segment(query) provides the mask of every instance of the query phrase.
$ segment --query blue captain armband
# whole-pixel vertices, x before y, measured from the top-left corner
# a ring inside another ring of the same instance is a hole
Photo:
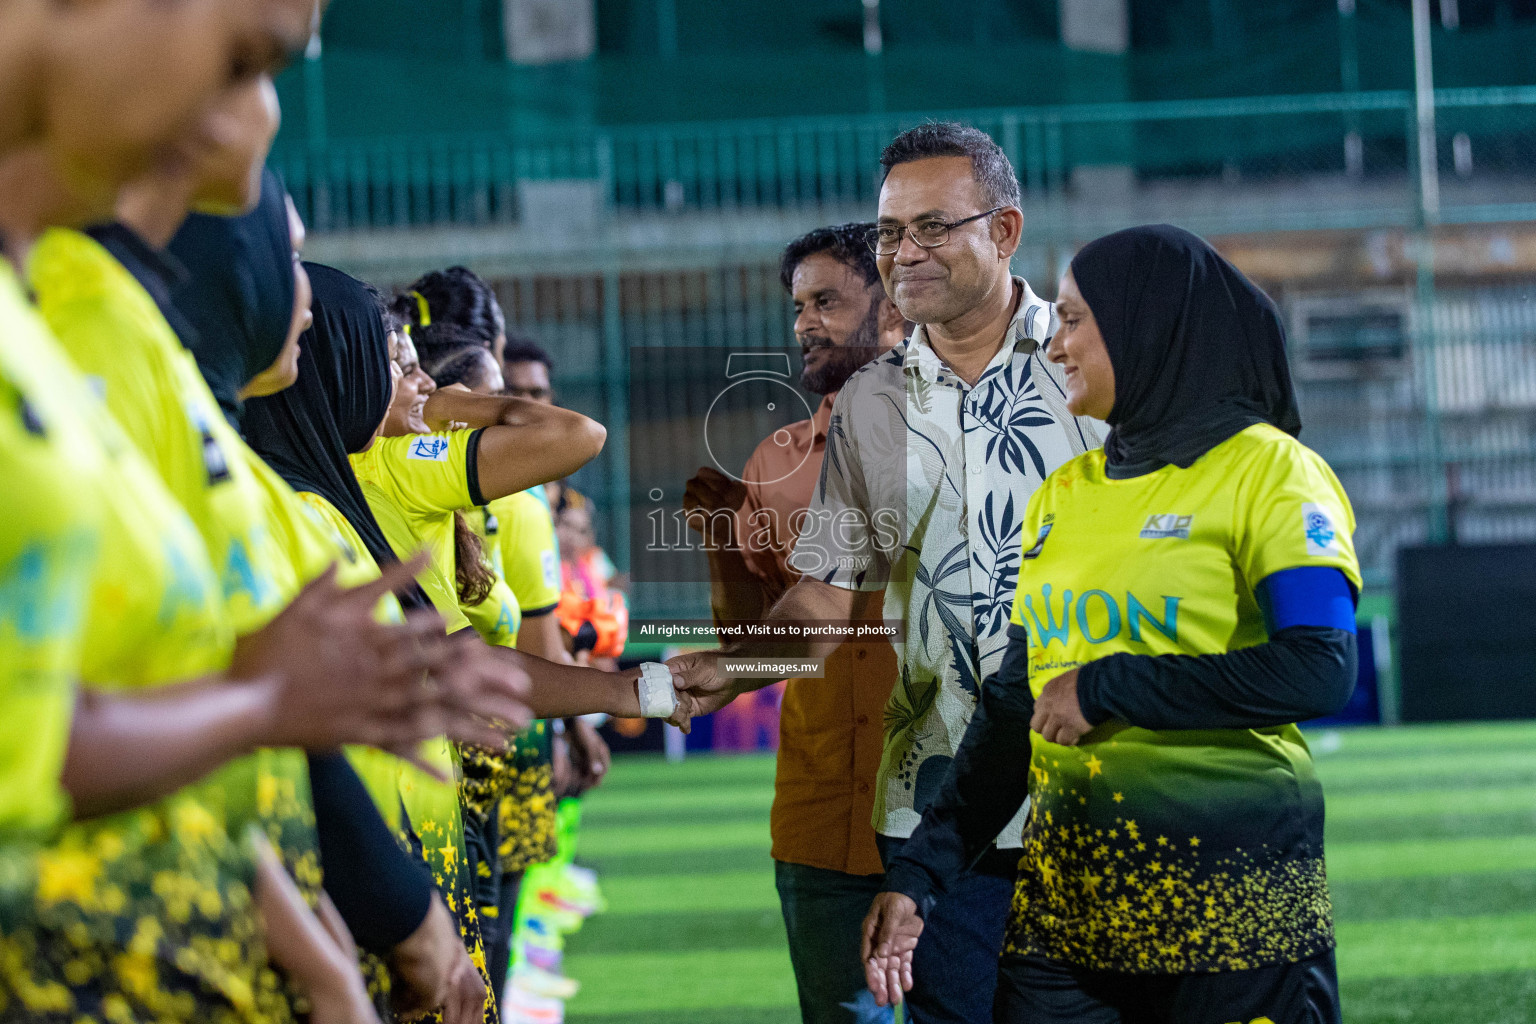
[[[1353,586],[1343,572],[1335,568],[1323,566],[1302,566],[1273,573],[1262,581],[1255,592],[1255,597],[1264,616],[1267,630],[1271,637],[1283,629],[1299,626],[1309,626],[1339,629],[1352,634],[1356,633],[1355,610],[1357,596]]]

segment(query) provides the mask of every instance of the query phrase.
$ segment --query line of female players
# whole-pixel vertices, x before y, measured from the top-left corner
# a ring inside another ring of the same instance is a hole
[[[432,1014],[456,1023],[495,1018],[484,946],[504,903],[485,883],[503,846],[508,796],[537,805],[541,750],[533,721],[588,713],[641,714],[635,673],[605,673],[541,659],[516,649],[517,602],[478,556],[482,542],[459,514],[572,472],[601,449],[602,427],[553,407],[452,389],[411,396],[408,336],[369,287],[337,271],[301,262],[302,229],[279,183],[260,169],[278,121],[270,75],[310,37],[312,0],[0,0],[0,511],[0,1019],[79,1021],[346,1021]],[[686,697],[672,719],[686,725]]]

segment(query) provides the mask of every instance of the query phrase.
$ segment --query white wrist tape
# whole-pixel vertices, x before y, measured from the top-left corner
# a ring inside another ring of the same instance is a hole
[[[649,718],[667,718],[674,712],[678,703],[671,670],[664,664],[653,661],[640,664],[641,675],[637,682],[637,687],[642,716]]]

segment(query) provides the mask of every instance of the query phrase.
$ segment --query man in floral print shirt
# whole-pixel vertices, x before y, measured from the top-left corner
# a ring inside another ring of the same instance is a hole
[[[790,565],[805,576],[775,606],[767,620],[844,623],[865,612],[870,596],[884,591],[884,618],[903,622],[899,678],[885,713],[885,739],[874,818],[883,860],[895,855],[936,793],[973,712],[981,680],[998,668],[1007,640],[1005,630],[1022,554],[1020,524],[1030,495],[1053,469],[1101,442],[1092,422],[1068,414],[1061,371],[1044,357],[1055,324],[1053,309],[1008,269],[1022,235],[1019,186],[1004,152],[978,129],[956,124],[926,124],[898,136],[886,149],[877,225],[868,238],[888,294],[915,329],[906,342],[858,370],[839,393],[828,430],[824,466]],[[997,849],[949,889],[928,917],[914,959],[907,1018],[915,1024],[991,1021],[991,999],[1022,831],[1023,812],[998,836]],[[770,680],[726,677],[717,672],[718,654],[688,655],[674,663],[707,710]],[[774,654],[824,655],[832,643],[784,643]]]

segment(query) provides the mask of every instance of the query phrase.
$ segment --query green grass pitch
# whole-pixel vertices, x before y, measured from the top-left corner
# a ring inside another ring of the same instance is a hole
[[[1350,1024],[1524,1024],[1536,1020],[1536,723],[1340,730],[1309,735],[1327,794],[1327,856],[1337,924],[1345,1019]],[[799,1019],[768,852],[773,760],[767,756],[696,756],[677,766],[646,757],[620,758],[609,781],[587,799],[578,858],[598,869],[611,908],[569,941],[567,971],[583,983],[567,1010],[572,1024],[795,1024]]]

